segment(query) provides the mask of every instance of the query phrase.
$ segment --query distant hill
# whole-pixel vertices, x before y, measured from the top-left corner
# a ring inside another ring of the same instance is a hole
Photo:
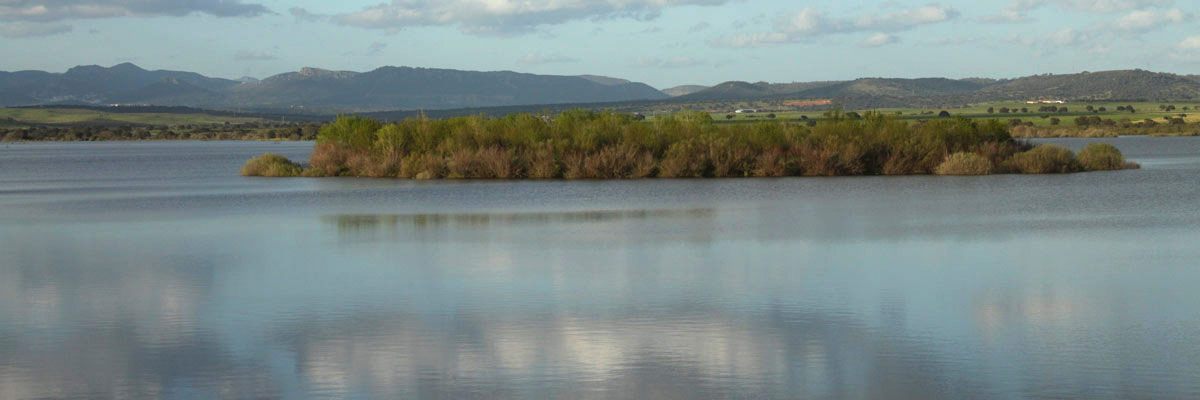
[[[708,86],[696,85],[682,85],[660,90],[664,93],[670,96],[675,97],[691,94],[703,90],[708,89]]]
[[[127,62],[107,68],[93,65],[74,67],[63,73],[35,71],[0,72],[0,106],[49,105],[138,105],[177,106],[283,114],[294,113],[331,115],[343,112],[508,109],[554,108],[583,105],[601,107],[648,102],[665,105],[662,109],[679,109],[705,103],[744,100],[831,102],[850,108],[935,107],[995,101],[1058,99],[1069,101],[1109,100],[1162,101],[1200,99],[1200,77],[1138,70],[1124,70],[1055,75],[1047,74],[1011,79],[970,78],[966,79],[929,78],[911,79],[887,78],[862,78],[853,80],[779,83],[731,81],[710,87],[688,85],[659,91],[647,85],[618,78],[595,75],[541,75],[504,71],[485,72],[385,66],[368,72],[340,71],[306,68],[258,80],[250,78],[235,80],[208,77],[188,71],[149,71]]]
[[[597,83],[609,86],[622,85],[632,83],[631,81],[624,79],[609,77],[605,76],[591,75],[579,75],[578,77]]]
[[[980,78],[957,79],[937,78],[904,79],[894,78],[862,78],[850,81],[775,84],[734,81],[671,99],[672,101],[697,102],[759,99],[828,100],[853,108],[918,107],[1009,100],[1055,99],[1080,101],[1099,100],[1133,100],[1156,101],[1200,99],[1200,81],[1197,77],[1137,70],[1123,70],[1059,75],[1040,75],[1004,80]]]
[[[1076,100],[1182,100],[1200,98],[1200,81],[1185,76],[1139,70],[1121,70],[1059,75],[1039,75],[1004,81],[982,88],[978,94],[980,98],[993,98],[1007,100],[1016,100],[1042,98],[1058,98]]]
[[[144,104],[209,108],[386,110],[403,109],[438,109],[572,103],[587,103],[666,99],[667,95],[645,84],[598,76],[563,76],[527,74],[508,71],[484,72],[402,67],[384,67],[368,72],[332,71],[315,68],[307,68],[258,80],[249,79],[233,80],[206,77],[196,73],[175,71],[147,71],[128,62],[108,68],[97,66],[75,67],[62,74],[36,71],[0,72],[0,106],[59,104]]]
[[[676,98],[680,100],[695,101],[711,101],[741,99],[749,99],[767,97],[776,94],[768,86],[741,81],[728,81],[712,87],[681,96]]]

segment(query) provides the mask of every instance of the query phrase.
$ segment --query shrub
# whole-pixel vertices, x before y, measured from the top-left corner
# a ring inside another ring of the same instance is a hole
[[[978,154],[965,152],[960,152],[949,155],[936,169],[935,173],[939,175],[987,175],[993,172],[993,165],[990,160]]]
[[[751,124],[717,124],[707,112],[688,112],[657,117],[651,123],[640,122],[628,114],[582,110],[567,111],[553,118],[522,113],[502,118],[475,116],[440,119],[412,118],[385,125],[365,118],[343,117],[323,128],[310,160],[311,169],[302,171],[288,160],[278,165],[273,176],[363,176],[414,179],[466,178],[477,179],[605,179],[764,176],[898,175],[940,173],[1069,172],[1079,168],[1069,150],[1064,162],[1052,148],[1023,153],[1032,147],[1012,139],[1012,135],[1042,136],[1041,129],[1023,125],[1013,128],[998,120],[975,121],[962,117],[939,118],[912,123],[879,112],[843,113],[835,107],[824,121],[763,121]],[[1013,160],[1020,153],[1020,162]]]
[[[267,153],[250,159],[241,169],[240,174],[244,176],[285,177],[301,176],[302,169],[298,164],[294,163],[282,156],[270,153]]]
[[[1116,147],[1108,143],[1089,143],[1079,152],[1078,157],[1079,162],[1084,170],[1092,171],[1113,170],[1125,169],[1127,164],[1123,155]]]
[[[7,142],[15,142],[20,141],[25,139],[23,130],[14,130],[8,132],[0,141]]]
[[[1015,154],[1011,160],[1011,169],[1018,172],[1028,174],[1065,173],[1076,172],[1080,170],[1079,163],[1073,152],[1061,146],[1048,144],[1038,146],[1031,150]]]

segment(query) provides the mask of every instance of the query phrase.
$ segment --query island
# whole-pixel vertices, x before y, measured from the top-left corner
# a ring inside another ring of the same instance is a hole
[[[910,122],[879,112],[845,113],[835,106],[818,122],[763,121],[751,124],[718,124],[706,112],[683,112],[645,120],[640,116],[608,111],[571,110],[552,116],[521,113],[499,118],[472,116],[435,119],[419,116],[387,124],[359,116],[341,116],[320,129],[309,163],[301,164],[270,153],[250,159],[239,172],[246,176],[285,177],[368,177],[412,179],[606,179],[898,175],[931,174],[947,175],[1028,174],[1061,173],[1139,168],[1109,143],[1090,143],[1078,154],[1058,145],[1034,145],[1013,138],[1009,125],[996,120],[973,120],[965,118],[944,118]]]

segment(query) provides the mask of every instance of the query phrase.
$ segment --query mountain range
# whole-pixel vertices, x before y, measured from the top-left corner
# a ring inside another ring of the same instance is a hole
[[[1054,99],[1081,101],[1156,101],[1200,99],[1200,77],[1138,70],[1117,70],[1071,74],[1048,74],[1001,80],[981,78],[956,79],[936,78],[903,79],[897,78],[863,78],[847,81],[808,82],[779,84],[760,82],[733,81],[674,97],[671,101],[686,102],[780,99],[795,100],[828,100],[854,108],[919,107],[999,101]]]
[[[658,104],[679,104],[724,102],[742,100],[821,100],[818,104],[839,103],[849,108],[928,107],[996,101],[1047,99],[1109,101],[1155,101],[1200,99],[1200,80],[1198,76],[1130,70],[1037,75],[1013,79],[883,78],[862,78],[853,80],[779,83],[732,81],[712,86],[686,85],[658,91],[648,85],[623,79],[593,75],[568,76],[527,74],[508,71],[485,72],[386,66],[367,72],[337,71],[307,68],[262,79],[244,78],[236,80],[207,77],[195,72],[147,70],[126,62],[112,67],[78,66],[60,74],[40,71],[0,72],[0,106],[53,105],[152,105],[317,114],[402,110],[450,110],[552,105]]]
[[[484,72],[402,67],[383,67],[367,72],[333,71],[315,68],[307,68],[258,80],[244,78],[235,80],[206,77],[196,73],[176,71],[148,71],[128,62],[108,68],[97,66],[79,66],[62,73],[35,71],[0,72],[0,106],[59,104],[136,104],[214,108],[227,108],[343,110],[444,109],[566,103],[592,103],[666,99],[667,95],[647,85],[621,79],[590,75],[578,76],[538,75],[506,71]]]

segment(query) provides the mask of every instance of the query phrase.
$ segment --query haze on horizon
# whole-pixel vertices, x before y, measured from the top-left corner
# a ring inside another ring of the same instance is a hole
[[[366,71],[385,65],[476,70],[501,70],[560,75],[597,74],[644,82],[659,88],[685,84],[710,85],[730,80],[785,82],[851,79],[861,77],[1013,77],[1037,74],[1136,68],[1194,74],[1200,64],[1200,32],[1194,31],[1200,4],[1168,0],[1012,0],[983,5],[962,1],[935,3],[920,1],[853,1],[833,6],[824,3],[775,0],[544,0],[348,1],[200,0],[185,2],[166,0],[11,0],[0,2],[0,51],[10,56],[0,63],[0,71],[33,69],[60,72],[76,65],[135,63],[145,68],[193,71],[216,77],[264,77],[308,66],[341,70]]]

